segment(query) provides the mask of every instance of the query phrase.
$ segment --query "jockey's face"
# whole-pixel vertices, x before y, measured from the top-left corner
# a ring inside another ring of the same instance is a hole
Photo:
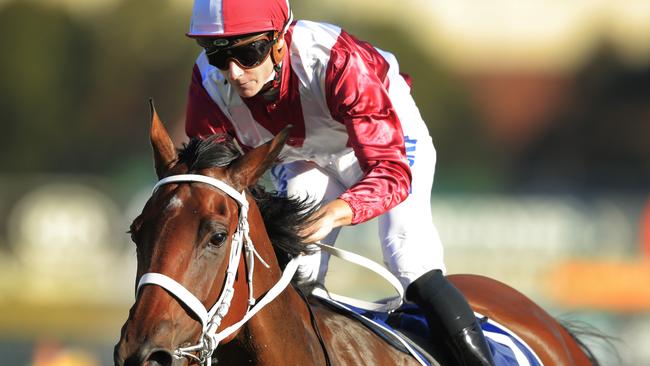
[[[261,64],[255,67],[246,69],[242,67],[232,60],[228,61],[228,70],[220,70],[220,71],[234,89],[241,97],[248,98],[255,96],[272,76],[273,72],[273,62],[271,57],[267,57]]]
[[[284,45],[283,38],[274,38],[270,31],[237,38],[212,38],[206,37],[197,39],[197,43],[205,49],[209,62],[220,70],[223,75],[240,96],[248,98],[257,94],[272,76],[273,72],[273,62],[270,55],[273,45],[277,42],[276,46],[280,47]]]

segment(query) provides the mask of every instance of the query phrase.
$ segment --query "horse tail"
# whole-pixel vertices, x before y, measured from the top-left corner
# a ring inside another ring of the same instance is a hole
[[[598,360],[593,351],[585,341],[585,339],[592,339],[600,343],[606,344],[606,348],[610,349],[617,359],[619,364],[622,364],[622,360],[614,344],[615,341],[621,340],[617,337],[605,334],[594,326],[583,321],[562,319],[559,322],[576,342],[585,354],[593,366],[601,366],[601,364]]]

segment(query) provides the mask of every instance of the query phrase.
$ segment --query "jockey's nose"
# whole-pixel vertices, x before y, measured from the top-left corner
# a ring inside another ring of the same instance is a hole
[[[237,80],[243,74],[244,70],[235,62],[229,59],[228,64],[228,69],[227,74],[228,72],[228,78],[232,80]]]

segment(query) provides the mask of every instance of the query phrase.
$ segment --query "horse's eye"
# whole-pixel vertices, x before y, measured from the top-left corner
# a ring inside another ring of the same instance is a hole
[[[213,235],[210,240],[209,244],[217,247],[222,245],[225,243],[227,236],[227,234],[222,232],[221,232]]]

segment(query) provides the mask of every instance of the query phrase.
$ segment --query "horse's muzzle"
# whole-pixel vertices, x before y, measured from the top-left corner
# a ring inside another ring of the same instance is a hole
[[[187,364],[187,360],[174,357],[172,351],[149,344],[144,344],[129,355],[121,341],[115,348],[114,353],[114,362],[115,366],[182,366]]]

